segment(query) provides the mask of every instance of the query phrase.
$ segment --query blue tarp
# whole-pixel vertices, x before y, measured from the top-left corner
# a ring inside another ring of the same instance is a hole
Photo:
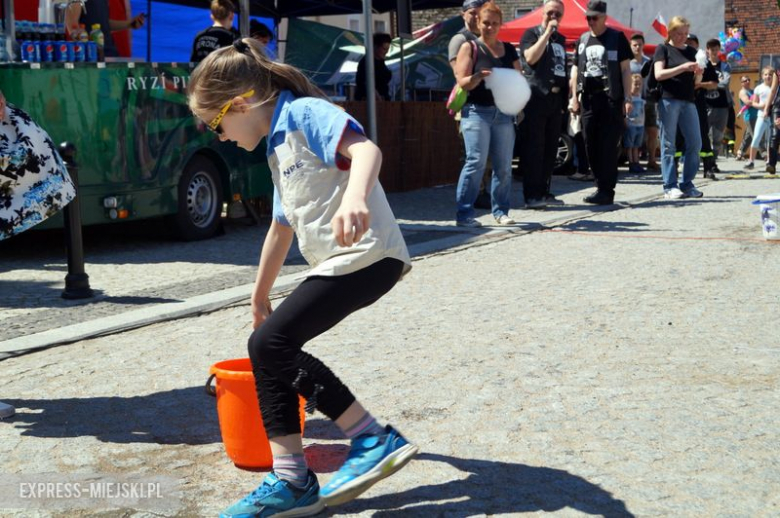
[[[152,2],[150,20],[152,29],[151,40],[152,44],[150,61],[159,62],[185,62],[189,61],[193,41],[196,34],[212,24],[207,7],[202,9],[175,5],[167,3]],[[132,48],[133,56],[145,60],[147,56],[147,45],[148,25],[143,28],[133,31]],[[148,13],[148,0],[131,0],[131,7],[133,15],[141,13]],[[274,24],[272,19],[267,18],[251,17],[263,23],[273,30]],[[276,41],[270,45],[271,52],[276,53]],[[234,23],[238,24],[237,16]],[[203,2],[207,6],[209,2]]]

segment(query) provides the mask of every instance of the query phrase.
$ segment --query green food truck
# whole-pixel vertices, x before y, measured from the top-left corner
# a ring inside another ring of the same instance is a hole
[[[192,115],[187,106],[186,88],[192,64],[115,62],[108,63],[0,63],[0,86],[9,102],[24,110],[49,133],[56,145],[66,141],[75,145],[83,225],[166,217],[181,240],[207,239],[219,231],[224,203],[264,198],[270,199],[272,187],[263,145],[250,154],[229,142],[221,142]],[[43,228],[63,225],[60,216],[42,223]]]

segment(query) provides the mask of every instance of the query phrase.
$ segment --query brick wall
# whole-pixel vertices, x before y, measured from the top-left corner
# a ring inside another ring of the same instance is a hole
[[[773,54],[780,55],[780,10],[776,0],[725,0],[725,20],[727,25],[736,22],[737,26],[745,29],[748,40],[745,46],[745,55],[747,59],[747,65],[737,68],[747,70],[757,70],[759,65],[759,59],[761,55]]]
[[[451,8],[449,9],[438,9],[414,11],[412,17],[413,30],[417,30],[432,24],[461,14],[461,8]],[[504,22],[508,22],[515,18],[514,14],[516,9],[534,9],[542,4],[542,0],[496,0],[495,2],[501,9],[504,14]]]

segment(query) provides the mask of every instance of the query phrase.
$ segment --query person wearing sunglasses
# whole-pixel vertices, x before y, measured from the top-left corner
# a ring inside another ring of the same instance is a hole
[[[531,87],[531,98],[524,110],[525,116],[518,129],[520,164],[523,174],[523,189],[526,207],[530,209],[542,209],[548,206],[564,204],[551,193],[551,182],[562,124],[562,117],[568,101],[568,81],[566,68],[565,39],[557,30],[564,13],[564,5],[561,0],[546,0],[543,5],[540,25],[526,30],[520,41],[521,65]]]
[[[631,73],[630,62],[633,56],[629,42],[623,33],[606,26],[607,4],[601,0],[590,0],[585,14],[590,30],[580,37],[575,52],[575,60],[571,72],[571,88],[574,95],[569,109],[574,113],[582,112],[583,134],[588,154],[588,158],[595,177],[597,190],[582,200],[587,203],[598,205],[608,205],[613,204],[618,175],[618,144],[625,127],[625,118],[630,116],[633,108],[631,96]]]
[[[754,94],[750,77],[746,76],[742,76],[740,80],[741,88],[738,94],[740,105],[739,113],[743,118],[745,122],[745,128],[742,141],[739,148],[736,156],[737,160],[743,160],[750,147],[753,138],[757,115],[758,110],[753,105],[752,99]]]
[[[209,54],[193,71],[188,86],[189,108],[224,140],[252,152],[265,137],[274,187],[273,218],[262,248],[251,304],[253,329],[248,345],[262,418],[273,456],[273,470],[254,491],[224,511],[220,516],[308,516],[354,499],[378,481],[400,470],[419,450],[389,425],[381,426],[330,368],[303,349],[305,344],[356,311],[376,302],[412,269],[405,241],[378,179],[383,154],[353,117],[337,106],[297,68],[268,59],[259,41],[246,37]],[[305,397],[309,411],[318,410],[334,421],[352,443],[344,466],[321,489],[316,475],[308,468],[303,452],[298,396]],[[300,251],[311,267],[303,281],[274,309],[268,296],[296,236]]]

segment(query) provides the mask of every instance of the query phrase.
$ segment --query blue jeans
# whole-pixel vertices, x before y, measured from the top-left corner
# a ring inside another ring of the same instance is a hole
[[[771,135],[772,127],[772,121],[771,117],[758,116],[753,133],[752,147],[757,149],[761,148],[762,149],[768,147],[764,144],[768,139],[764,138],[766,132],[769,131],[769,135]]]
[[[663,98],[658,104],[659,120],[661,143],[661,165],[664,189],[678,188],[686,192],[694,187],[693,181],[699,168],[699,155],[702,143],[697,110],[693,102],[676,99],[669,99]],[[685,140],[685,148],[683,152],[683,174],[682,183],[678,184],[678,177],[674,162],[676,147],[675,143],[678,127]]]
[[[461,171],[456,191],[457,221],[463,221],[474,216],[473,204],[477,198],[488,155],[491,157],[493,170],[490,190],[492,203],[492,214],[497,218],[502,215],[508,215],[512,187],[511,164],[515,140],[514,117],[503,114],[495,107],[477,105],[468,103],[463,107],[460,128],[464,140],[466,155],[464,165]]]

